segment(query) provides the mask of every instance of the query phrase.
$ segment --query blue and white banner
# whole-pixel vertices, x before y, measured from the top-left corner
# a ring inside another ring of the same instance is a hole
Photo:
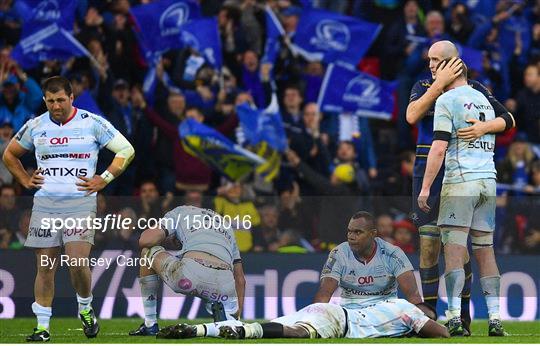
[[[91,55],[82,44],[75,39],[69,32],[53,24],[36,32],[29,36],[22,39],[13,50],[11,53],[12,58],[17,61],[20,66],[24,69],[35,67],[39,62],[47,60],[54,60],[65,61],[74,56],[86,56],[93,59]]]
[[[151,64],[164,52],[168,50],[182,47],[183,43],[181,39],[181,29],[182,25],[189,21],[200,17],[200,9],[196,0],[160,0],[151,3],[137,6],[131,8],[131,12],[137,24],[137,34],[139,42],[145,54],[146,61]]]
[[[261,59],[261,63],[266,63],[275,64],[275,60],[280,49],[280,37],[286,34],[283,28],[281,23],[273,11],[268,5],[265,8],[266,32],[266,41],[265,45],[264,54]]]
[[[14,2],[14,7],[17,13],[21,16],[23,23],[21,38],[22,39],[52,24],[56,24],[61,28],[71,32],[73,29],[75,18],[75,12],[77,5],[77,1],[69,0],[18,0]]]
[[[298,25],[299,30],[294,35],[293,40],[296,49],[307,59],[313,61],[313,60],[324,61],[328,63],[332,63],[340,60],[354,66],[356,65],[368,50],[370,46],[377,36],[382,26],[378,24],[368,22],[355,18],[331,12],[312,9],[310,10],[304,10],[300,18]]]
[[[344,113],[354,113],[359,116],[376,118],[388,120],[391,119],[394,108],[395,100],[393,94],[397,85],[395,83],[383,81],[373,76],[357,71],[347,69],[338,65],[332,64],[328,66],[320,91],[318,102],[320,108],[323,112]]]
[[[197,51],[204,57],[206,61],[216,69],[221,71],[222,63],[221,42],[219,34],[218,24],[216,18],[205,18],[203,19],[195,19],[186,23],[181,26],[181,40],[184,45],[188,46]]]

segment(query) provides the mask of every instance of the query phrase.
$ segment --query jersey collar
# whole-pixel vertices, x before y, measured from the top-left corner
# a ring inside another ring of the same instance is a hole
[[[73,112],[70,116],[66,121],[62,123],[57,121],[49,114],[50,121],[57,125],[60,126],[64,126],[72,120],[75,116],[78,110],[74,105],[73,108]]]
[[[368,258],[364,261],[365,260],[362,260],[355,255],[355,258],[361,263],[365,265],[367,265],[374,257],[377,251],[377,248],[378,246],[376,241],[374,241],[374,245],[375,245],[372,252]]]

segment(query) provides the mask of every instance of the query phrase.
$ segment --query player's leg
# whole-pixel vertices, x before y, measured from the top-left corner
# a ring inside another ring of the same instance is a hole
[[[300,322],[289,326],[274,322],[261,323],[255,322],[237,327],[231,326],[221,326],[219,329],[219,336],[228,339],[254,339],[291,338],[317,338],[318,334],[314,327],[306,323],[302,323]]]
[[[65,253],[68,257],[70,261],[69,269],[71,282],[76,292],[79,315],[83,325],[84,334],[89,338],[96,337],[99,331],[99,325],[91,304],[93,299],[91,288],[91,272],[88,261],[92,244],[86,241],[70,241],[65,243]]]
[[[475,211],[472,224],[471,241],[474,255],[479,266],[480,282],[487,304],[489,317],[489,336],[504,336],[506,334],[502,325],[499,313],[500,287],[500,276],[493,248],[493,234],[495,226],[496,192],[496,184],[494,179],[480,181],[482,199]]]
[[[35,248],[37,271],[34,286],[35,301],[32,305],[32,310],[36,316],[37,320],[37,326],[34,330],[33,334],[27,337],[27,341],[48,341],[50,337],[49,330],[49,324],[52,313],[52,303],[54,296],[54,291],[55,287],[54,282],[55,275],[58,265],[58,257],[60,253],[60,247],[54,247],[50,248]]]
[[[435,225],[424,225],[419,227],[420,243],[420,269],[419,267],[424,302],[436,309],[438,297],[439,281],[439,273],[438,262],[440,251],[440,235],[439,228]]]
[[[170,339],[183,339],[199,337],[220,337],[220,328],[225,326],[232,327],[240,327],[244,324],[237,320],[227,320],[218,322],[192,325],[184,323],[168,326],[161,329],[157,334],[157,338]]]
[[[144,312],[145,316],[144,321],[138,328],[129,332],[129,336],[154,336],[158,333],[159,329],[157,321],[157,304],[158,292],[160,285],[160,279],[158,274],[150,267],[144,266],[140,266],[139,271],[139,283],[141,290],[141,298],[143,302]],[[148,255],[149,249],[145,248],[141,250],[141,258],[145,257],[150,258]],[[161,247],[155,247],[154,254],[162,249]]]
[[[439,200],[439,192],[442,181],[439,177],[434,182],[430,199],[428,203],[433,209],[427,214],[419,208],[417,200],[422,184],[422,177],[415,177],[413,183],[413,219],[419,231],[420,262],[419,269],[421,279],[422,293],[424,301],[435,309],[438,301],[439,277],[439,271],[438,264],[440,252],[440,231],[436,224]]]
[[[451,335],[463,335],[463,328],[461,320],[461,296],[465,283],[464,261],[467,255],[467,241],[469,229],[464,227],[445,226],[441,227],[442,241],[444,246],[445,266],[445,278],[448,301],[448,309],[446,313],[449,320],[449,331]]]

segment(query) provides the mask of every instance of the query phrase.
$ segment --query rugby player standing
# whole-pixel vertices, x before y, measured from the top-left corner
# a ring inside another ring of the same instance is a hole
[[[431,207],[429,212],[422,211],[416,202],[420,192],[425,171],[427,155],[433,140],[433,118],[435,102],[445,89],[461,72],[461,61],[458,57],[458,51],[455,45],[449,41],[438,41],[431,46],[428,52],[429,68],[433,78],[418,80],[411,90],[410,99],[406,114],[408,124],[418,124],[418,133],[416,155],[413,180],[413,219],[419,230],[420,238],[420,272],[424,301],[436,309],[438,297],[439,279],[438,260],[440,252],[440,231],[436,224],[439,208],[439,197],[442,186],[444,169],[438,173],[431,187],[430,198],[428,202]],[[515,122],[512,115],[493,96],[483,85],[475,81],[469,80],[469,85],[486,96],[495,111],[496,118],[490,121],[482,122],[473,118],[466,120],[471,126],[460,129],[457,134],[461,139],[472,140],[476,139],[487,133],[495,133],[504,131],[515,126]],[[462,318],[465,335],[470,335],[470,314],[469,310],[470,290],[472,274],[470,262],[467,257],[464,266],[466,280],[463,288],[461,306]],[[454,58],[443,65],[438,64],[447,58]]]
[[[91,272],[87,263],[94,237],[94,230],[87,224],[80,221],[90,220],[96,216],[96,193],[124,171],[134,157],[134,149],[124,136],[103,118],[90,112],[73,106],[73,96],[71,84],[65,77],[55,76],[44,81],[43,88],[44,98],[48,111],[26,123],[11,141],[5,151],[3,158],[5,165],[18,182],[27,189],[39,189],[35,194],[29,231],[25,246],[36,249],[37,271],[34,287],[35,301],[32,305],[32,310],[37,318],[37,325],[32,334],[27,337],[26,341],[46,341],[50,340],[49,323],[52,313],[52,303],[54,296],[54,280],[58,261],[50,262],[59,257],[62,245],[70,259],[77,259],[78,265],[70,265],[69,271],[72,284],[76,292],[79,315],[83,325],[84,334],[90,338],[97,336],[100,329],[92,307]],[[103,146],[116,154],[112,162],[101,175],[95,175],[98,152]],[[54,229],[41,227],[47,218],[73,219],[80,227],[72,228]],[[27,173],[20,160],[21,156],[34,149],[38,167],[31,176]],[[56,263],[51,266],[42,264]]]

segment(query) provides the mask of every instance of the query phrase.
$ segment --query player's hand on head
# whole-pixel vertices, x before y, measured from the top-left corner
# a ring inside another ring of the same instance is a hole
[[[107,184],[104,179],[100,176],[95,174],[92,178],[88,178],[83,176],[79,176],[77,177],[83,181],[75,183],[78,187],[78,191],[86,191],[86,196],[87,196],[93,193],[101,191]]]
[[[450,61],[446,62],[443,61],[437,68],[436,73],[436,82],[440,84],[445,87],[454,81],[461,73],[463,64],[461,59],[457,57],[453,57]]]
[[[419,206],[422,211],[426,212],[426,213],[430,211],[430,207],[427,202],[428,202],[428,200],[430,192],[429,190],[427,191],[423,189],[422,190],[419,195],[417,201]]]
[[[42,171],[41,169],[36,169],[32,174],[26,184],[23,184],[26,189],[40,189],[44,182],[44,177],[41,175]]]
[[[472,125],[465,128],[459,129],[457,133],[459,138],[466,140],[475,140],[485,135],[488,131],[486,123],[481,121],[477,119],[472,118],[465,121]]]

